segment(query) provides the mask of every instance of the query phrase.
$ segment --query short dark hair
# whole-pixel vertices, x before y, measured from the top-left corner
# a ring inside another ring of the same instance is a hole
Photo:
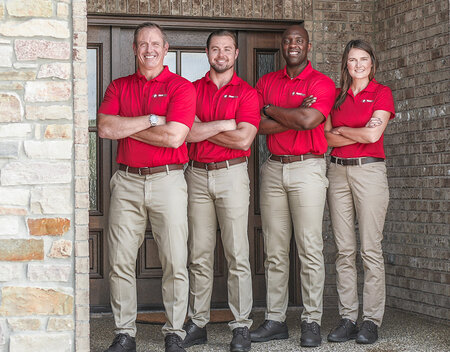
[[[164,44],[168,43],[167,35],[166,34],[162,28],[157,24],[150,22],[145,22],[137,26],[134,32],[134,37],[133,44],[137,46],[137,38],[140,31],[145,28],[155,28],[159,30],[161,32],[164,43]]]
[[[208,36],[206,44],[206,48],[209,49],[210,43],[213,37],[220,36],[228,36],[232,38],[236,49],[238,48],[237,39],[236,34],[235,33],[228,30],[226,30],[220,29],[222,30],[218,30],[214,31]]]

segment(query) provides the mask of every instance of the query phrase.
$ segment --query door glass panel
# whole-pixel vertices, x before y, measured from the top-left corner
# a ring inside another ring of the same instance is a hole
[[[192,82],[203,77],[210,68],[206,53],[204,52],[181,52],[181,75]]]
[[[97,87],[97,83],[98,79],[97,74],[97,66],[98,52],[97,48],[87,48],[87,57],[88,91],[88,108],[89,122],[89,126],[96,126],[97,100],[97,94],[98,96]]]
[[[256,77],[258,81],[262,76],[266,74],[274,71],[277,66],[276,60],[278,51],[259,51],[257,48],[256,55]],[[262,135],[258,135],[258,154],[259,168],[263,164],[270,154],[267,148],[266,141],[266,137]]]
[[[165,57],[164,60],[164,65],[167,65],[170,71],[174,73],[177,73],[176,60],[177,53],[172,51],[169,51]]]
[[[98,160],[98,144],[99,140],[97,136],[96,117],[98,106],[98,91],[99,87],[98,64],[100,47],[95,47],[87,48],[87,61],[88,95],[88,111],[89,133],[89,199],[90,211],[95,211],[99,210],[98,201],[99,197]]]

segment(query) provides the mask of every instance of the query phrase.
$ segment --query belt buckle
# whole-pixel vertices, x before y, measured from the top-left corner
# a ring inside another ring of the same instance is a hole
[[[151,169],[149,167],[145,167],[143,168],[138,168],[138,174],[141,176],[143,176],[142,171],[142,169]],[[150,172],[149,173],[150,175]]]

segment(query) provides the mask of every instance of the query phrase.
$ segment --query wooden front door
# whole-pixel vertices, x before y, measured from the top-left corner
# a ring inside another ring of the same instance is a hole
[[[90,149],[90,235],[89,239],[90,251],[90,302],[92,311],[109,311],[109,296],[107,250],[105,238],[106,234],[109,198],[109,180],[118,167],[115,162],[116,142],[99,139],[95,125],[96,111],[111,80],[134,73],[136,69],[132,47],[134,26],[108,25],[89,25],[88,30],[89,123]],[[284,65],[279,49],[281,38],[281,30],[264,32],[236,30],[240,51],[237,66],[238,75],[254,86],[258,78],[264,74],[280,68]],[[265,304],[264,256],[259,207],[259,168],[268,155],[263,137],[258,136],[252,147],[252,156],[249,161],[249,172],[251,184],[251,195],[249,217],[249,226],[250,258],[252,269],[254,296],[254,304],[261,306]],[[191,80],[202,77],[210,69],[203,49],[211,29],[182,30],[166,28],[170,47],[165,62],[171,70]],[[137,263],[137,271],[138,309],[162,309],[161,281],[162,271],[158,256],[156,243],[153,238],[150,223],[146,232],[144,243],[139,252]],[[226,263],[218,229],[217,247],[215,252],[214,283],[212,299],[212,307],[227,307]],[[291,295],[291,302],[296,304],[297,298]]]

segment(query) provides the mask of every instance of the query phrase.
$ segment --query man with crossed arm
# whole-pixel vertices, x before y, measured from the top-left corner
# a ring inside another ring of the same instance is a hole
[[[211,68],[204,78],[194,82],[197,92],[196,121],[188,135],[190,163],[185,173],[188,187],[189,258],[190,285],[189,320],[184,327],[187,333],[184,343],[184,347],[206,343],[207,339],[206,326],[210,317],[210,304],[213,282],[214,251],[216,244],[217,220],[219,224],[225,255],[228,265],[228,294],[229,306],[235,319],[228,324],[234,334],[230,346],[232,352],[250,351],[251,346],[249,331],[252,321],[249,317],[252,307],[252,284],[249,260],[249,246],[247,233],[249,198],[250,193],[247,166],[247,159],[250,155],[250,146],[257,132],[260,119],[257,91],[236,75],[234,67],[238,54],[237,42],[234,33],[228,31],[220,30],[212,33],[208,38],[206,51]]]

